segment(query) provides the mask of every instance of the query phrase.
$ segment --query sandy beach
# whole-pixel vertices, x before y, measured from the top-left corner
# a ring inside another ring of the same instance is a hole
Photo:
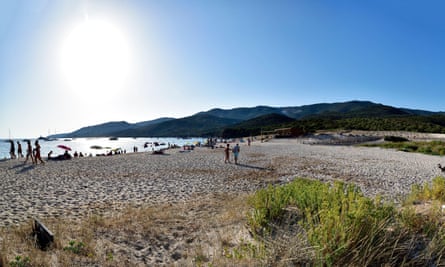
[[[251,192],[268,184],[285,183],[298,176],[325,180],[343,180],[358,184],[367,195],[381,194],[387,196],[394,197],[408,192],[412,184],[429,181],[434,177],[441,174],[436,165],[442,161],[440,157],[373,148],[345,146],[307,145],[302,139],[288,140],[270,140],[265,143],[255,142],[249,147],[243,143],[241,147],[240,165],[224,164],[222,149],[197,148],[193,151],[181,153],[179,148],[166,151],[165,155],[154,155],[150,153],[141,153],[104,157],[82,158],[59,162],[51,161],[43,165],[26,164],[18,160],[0,161],[0,223],[2,227],[27,221],[31,218],[64,217],[76,218],[81,215],[119,210],[123,207],[150,204],[181,203],[191,199],[199,198],[211,193],[230,193]]]
[[[58,238],[59,250],[70,240],[79,238],[69,233],[71,226],[77,234],[87,231],[83,236],[93,238],[94,253],[100,256],[113,255],[113,261],[129,266],[196,266],[196,257],[209,260],[225,251],[221,246],[235,246],[240,240],[254,242],[246,227],[245,195],[265,186],[286,183],[297,177],[303,177],[329,181],[341,180],[357,184],[367,196],[379,194],[395,200],[409,191],[412,185],[426,182],[442,174],[436,164],[443,162],[441,157],[370,147],[309,144],[308,139],[274,139],[264,143],[254,142],[251,146],[241,143],[240,165],[225,164],[223,147],[214,149],[199,147],[189,152],[183,152],[179,149],[168,149],[164,155],[140,153],[102,157],[80,158],[64,161],[50,161],[43,165],[24,164],[21,160],[0,161],[0,228],[29,223],[35,217],[55,227],[54,221],[59,220],[80,223],[88,218],[111,218],[97,221],[97,225],[79,229],[72,223]],[[40,258],[43,265],[64,260],[57,249],[48,254],[42,253],[33,255],[37,262]],[[70,262],[74,259],[82,266],[98,266],[94,261],[89,264],[80,258],[69,258],[66,262]],[[6,236],[0,236],[0,242],[5,241]],[[9,258],[16,252],[6,252]]]

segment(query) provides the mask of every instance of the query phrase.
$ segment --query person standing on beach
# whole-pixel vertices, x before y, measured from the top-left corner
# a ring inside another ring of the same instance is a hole
[[[41,157],[41,153],[40,150],[41,148],[38,142],[38,140],[36,140],[35,143],[35,164],[38,164],[38,160],[40,160],[41,163],[44,164],[44,162]]]
[[[227,144],[225,150],[224,148],[225,156],[225,163],[230,163],[230,144]]]
[[[26,156],[25,161],[25,165],[27,162],[29,157],[31,157],[31,160],[34,165],[33,149],[32,151],[31,141],[30,140],[26,140],[27,144]]]
[[[17,142],[18,149],[17,152],[17,157],[23,158],[24,156],[22,152],[22,147],[20,142],[18,140]]]
[[[15,159],[16,158],[15,151],[15,147],[14,142],[13,140],[9,140],[10,144],[11,144],[10,149],[10,157],[11,159]]]
[[[234,153],[234,158],[235,164],[238,164],[238,157],[240,152],[240,148],[239,144],[235,144],[237,145],[232,149],[233,155]]]

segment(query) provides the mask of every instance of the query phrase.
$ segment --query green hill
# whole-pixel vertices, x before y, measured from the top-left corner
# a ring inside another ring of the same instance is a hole
[[[290,118],[284,115],[274,113],[260,116],[234,125],[223,129],[221,136],[224,138],[242,137],[258,135],[260,134],[262,130],[269,130],[286,126],[295,121],[295,119]]]
[[[445,115],[432,115],[428,116],[414,115],[404,115],[402,116],[372,117],[361,117],[339,118],[334,119],[328,116],[324,117],[312,118],[300,120],[294,122],[288,125],[290,127],[297,127],[303,129],[307,132],[312,132],[318,130],[333,130],[337,129],[352,130],[386,131],[405,131],[420,132],[441,133],[445,133]]]
[[[445,122],[444,118],[445,113],[394,107],[367,101],[350,101],[338,103],[327,103],[290,107],[278,107],[258,106],[249,108],[245,107],[229,109],[212,109],[208,111],[204,111],[188,117],[178,119],[168,118],[161,118],[156,120],[132,124],[125,122],[111,122],[82,128],[74,132],[50,137],[104,137],[108,136],[125,137],[158,137],[221,136],[228,137],[256,135],[262,130],[284,127],[295,127],[309,131],[329,129],[391,130],[399,130],[444,133]]]
[[[172,120],[135,129],[131,129],[114,133],[115,136],[138,137],[154,136],[159,137],[184,137],[213,136],[219,132],[219,129],[239,122],[239,120],[233,119],[221,118],[204,114],[198,114],[193,116]]]

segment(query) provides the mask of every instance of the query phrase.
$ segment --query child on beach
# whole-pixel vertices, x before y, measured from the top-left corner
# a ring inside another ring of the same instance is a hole
[[[227,144],[226,148],[224,149],[225,155],[225,163],[230,163],[230,144]]]

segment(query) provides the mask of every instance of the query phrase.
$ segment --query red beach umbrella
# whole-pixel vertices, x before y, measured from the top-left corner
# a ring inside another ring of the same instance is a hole
[[[59,145],[56,147],[66,150],[71,151],[71,148],[67,146],[63,145]]]

